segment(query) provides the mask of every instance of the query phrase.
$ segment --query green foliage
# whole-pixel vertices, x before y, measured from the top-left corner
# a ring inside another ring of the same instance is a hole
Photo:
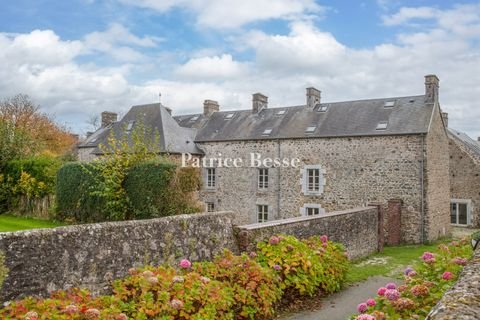
[[[103,216],[101,208],[104,207],[104,201],[99,197],[91,194],[91,187],[95,182],[93,175],[97,172],[94,164],[84,164],[73,162],[64,165],[59,169],[57,174],[56,195],[56,216],[58,220],[63,221],[90,222],[95,222],[105,220]]]
[[[235,302],[233,309],[237,311],[237,316],[246,319],[260,319],[272,317],[274,313],[273,306],[281,297],[283,292],[279,285],[279,279],[274,270],[262,267],[259,263],[244,254],[240,256],[236,256],[226,249],[223,254],[216,257],[213,262],[194,263],[193,269],[197,272],[210,278],[227,283],[234,293]]]
[[[9,121],[3,120],[5,119],[0,119],[0,171],[6,166],[9,161],[33,155],[38,150],[38,146],[32,137],[28,133],[21,129],[15,127],[15,125]]]
[[[268,242],[262,242],[258,244],[258,259],[263,266],[276,269],[279,273],[283,280],[282,285],[285,290],[290,293],[297,294],[295,293],[313,295],[316,291],[319,286],[326,292],[334,292],[340,288],[345,278],[348,264],[342,248],[329,242],[326,236],[322,236],[321,240],[314,238],[305,241],[301,241],[292,236],[287,236],[281,235],[271,237]],[[332,266],[338,266],[338,271],[332,270]]]
[[[441,299],[446,290],[452,287],[458,276],[472,254],[472,250],[468,240],[464,239],[460,241],[453,241],[448,244],[441,244],[432,252],[426,252],[418,259],[413,267],[405,269],[404,284],[398,287],[392,284],[388,284],[378,290],[378,296],[363,305],[363,309],[359,307],[359,312],[364,315],[352,316],[351,319],[366,319],[366,314],[375,317],[374,319],[424,319],[430,311],[433,306]]]

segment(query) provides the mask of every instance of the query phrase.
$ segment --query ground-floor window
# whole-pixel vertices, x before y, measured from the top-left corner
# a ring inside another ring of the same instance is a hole
[[[320,204],[308,203],[306,204],[304,204],[303,207],[300,208],[300,212],[302,216],[314,216],[318,215],[325,214],[325,209],[321,207],[321,205]]]
[[[215,203],[213,202],[206,202],[207,208],[207,212],[214,212],[215,210]]]
[[[466,226],[471,224],[471,200],[467,199],[451,199],[451,212],[450,216],[452,224],[458,225],[462,225]]]
[[[257,222],[260,223],[267,222],[268,220],[268,205],[257,205]]]

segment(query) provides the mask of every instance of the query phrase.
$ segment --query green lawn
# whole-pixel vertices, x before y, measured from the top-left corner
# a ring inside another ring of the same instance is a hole
[[[40,228],[51,228],[64,225],[63,224],[56,222],[31,218],[23,217],[19,217],[10,215],[2,214],[0,217],[0,232],[6,232],[22,230]]]
[[[370,276],[379,275],[398,277],[400,278],[405,267],[412,264],[426,251],[436,251],[438,243],[426,245],[413,245],[393,247],[385,247],[383,252],[375,254],[363,260],[353,263],[347,275],[347,283],[350,284],[365,280]]]

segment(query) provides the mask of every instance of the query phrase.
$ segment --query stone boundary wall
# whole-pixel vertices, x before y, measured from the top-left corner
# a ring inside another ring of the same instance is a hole
[[[17,299],[27,295],[47,296],[51,291],[73,287],[89,288],[94,294],[107,292],[112,279],[120,278],[126,275],[129,268],[150,264],[157,265],[167,262],[173,263],[183,258],[187,258],[193,261],[209,259],[225,248],[238,252],[232,226],[234,214],[230,212],[220,212],[175,216],[157,219],[91,224],[62,227],[51,229],[40,229],[7,233],[0,233],[0,249],[5,255],[6,265],[10,270],[0,293],[0,301]]]
[[[447,291],[437,305],[435,306],[425,320],[449,320],[453,319],[458,320],[474,320],[480,318],[480,248],[476,250],[472,259],[462,271],[456,284],[451,289]]]
[[[268,222],[235,227],[240,249],[242,251],[249,251],[253,250],[258,242],[267,239],[272,235],[277,234],[282,234],[293,235],[301,239],[316,235],[328,235],[331,240],[344,244],[350,259],[361,258],[378,251],[383,240],[379,238],[379,211],[378,207],[366,207],[356,208],[349,210],[333,212],[318,216],[302,217],[298,217]]]

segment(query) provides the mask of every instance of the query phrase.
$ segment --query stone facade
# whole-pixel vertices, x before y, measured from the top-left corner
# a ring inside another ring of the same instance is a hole
[[[433,240],[446,235],[450,233],[450,199],[449,158],[448,137],[441,113],[437,106],[434,111],[432,120],[430,126],[430,130],[426,137],[426,155],[425,159],[423,184],[425,189],[425,208],[424,227],[425,239],[421,240]]]
[[[476,227],[480,227],[480,157],[477,157],[468,151],[467,147],[452,137],[449,142],[450,156],[450,190],[452,199],[461,199],[469,201],[471,217],[471,226]]]
[[[87,288],[96,294],[108,291],[110,280],[125,276],[129,268],[148,264],[157,265],[167,262],[173,263],[185,257],[193,261],[209,259],[226,248],[236,252],[237,248],[232,227],[232,213],[211,213],[209,214],[184,215],[148,220],[103,223],[24,231],[9,233],[0,233],[0,251],[5,253],[6,265],[10,270],[2,289],[0,297],[2,301],[21,298],[26,295],[46,295],[51,291],[73,287]]]
[[[448,194],[448,184],[438,186],[441,191],[436,190],[433,183],[445,177],[448,182],[448,158],[444,170],[433,168],[425,173],[432,175],[431,180],[430,198],[422,196],[422,183],[424,139],[421,135],[330,138],[219,142],[199,143],[200,148],[205,152],[206,157],[239,157],[249,164],[251,153],[260,153],[262,157],[300,159],[300,167],[269,168],[269,187],[265,190],[259,190],[257,186],[258,168],[247,167],[237,168],[216,168],[217,186],[213,189],[205,189],[200,193],[203,201],[215,203],[216,210],[231,210],[237,213],[234,221],[238,224],[253,223],[257,221],[256,206],[262,204],[269,205],[269,220],[284,219],[301,215],[301,209],[306,204],[317,204],[327,211],[343,210],[376,202],[386,205],[389,199],[402,199],[402,241],[416,243],[422,241],[422,202],[441,201],[439,206],[431,202],[432,218],[443,215],[439,220],[429,220],[437,226],[427,239],[432,240],[439,236],[436,230],[448,231],[448,204],[434,195],[445,195],[445,187]],[[302,170],[308,165],[320,165],[324,173],[324,182],[323,193],[319,195],[305,195],[302,191]],[[437,156],[437,150],[444,150],[442,144],[448,145],[444,138],[432,147],[431,156]],[[434,118],[435,127],[443,125],[440,118]],[[384,219],[388,220],[388,211]]]
[[[277,234],[282,234],[293,235],[300,239],[304,239],[316,235],[328,235],[329,239],[344,244],[350,259],[361,258],[378,251],[380,241],[378,237],[378,209],[375,207],[364,207],[344,211],[334,212],[319,216],[304,217],[292,218],[264,223],[237,227],[236,232],[239,239],[240,250],[248,252],[255,249],[257,243],[267,239],[272,235]]]

